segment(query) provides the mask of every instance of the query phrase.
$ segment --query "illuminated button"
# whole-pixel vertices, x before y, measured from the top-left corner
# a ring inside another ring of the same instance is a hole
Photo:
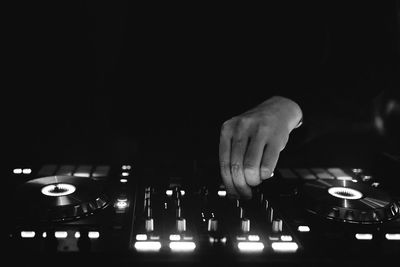
[[[122,165],[121,168],[123,170],[131,170],[132,166],[130,165]]]
[[[129,176],[129,172],[123,172],[122,171],[121,176],[125,177]]]
[[[356,239],[361,240],[372,240],[373,236],[372,234],[366,233],[358,233],[355,235]]]
[[[134,245],[135,249],[140,252],[156,252],[160,250],[161,248],[161,243],[158,241],[136,241]]]
[[[136,240],[140,241],[144,241],[147,240],[147,235],[145,234],[137,234],[136,236]]]
[[[82,165],[78,166],[73,175],[73,176],[82,177],[90,177],[92,166],[88,165]]]
[[[182,241],[180,242],[171,242],[170,241],[169,246],[171,250],[171,251],[176,252],[189,252],[193,251],[196,247],[196,245],[194,242],[186,241]]]
[[[43,232],[42,235],[43,238],[46,238],[47,237],[47,233],[45,232]]]
[[[56,238],[63,239],[63,238],[67,238],[68,234],[66,231],[56,231],[54,234]]]
[[[97,231],[89,231],[88,233],[88,237],[91,239],[96,239],[100,237],[100,233]]]
[[[219,195],[217,196],[224,197],[227,195],[227,194],[226,190],[218,190],[217,194]]]
[[[166,195],[168,196],[172,196],[173,194],[173,190],[169,189],[167,190],[166,191]]]
[[[32,170],[29,168],[24,168],[22,171],[23,174],[31,174]]]
[[[118,209],[125,209],[128,205],[127,201],[117,201],[116,206]]]
[[[121,178],[120,181],[122,183],[126,183],[129,181],[125,178]]]
[[[300,232],[310,232],[310,227],[305,225],[301,225],[299,226],[298,226],[297,230]]]
[[[274,251],[277,252],[293,252],[297,251],[298,247],[297,243],[295,242],[272,242],[271,246]]]
[[[13,173],[16,174],[22,174],[22,171],[24,171],[20,168],[15,168],[17,169],[13,169]]]
[[[75,238],[77,238],[77,239],[81,237],[81,235],[79,231],[75,232],[75,236],[74,234]]]
[[[387,233],[386,235],[385,233],[385,238],[388,240],[400,240],[400,233]]]
[[[21,237],[24,238],[34,238],[35,236],[35,232],[33,231],[21,231]]]
[[[293,240],[292,236],[288,235],[283,235],[279,238],[283,241],[292,241]]]
[[[264,244],[261,242],[238,242],[238,244],[237,245],[240,252],[259,252],[263,251],[264,247]]]
[[[172,234],[169,236],[169,240],[174,241],[179,241],[181,238],[181,236],[176,234]]]
[[[248,238],[249,241],[259,241],[260,239],[261,238],[257,235],[249,235]]]

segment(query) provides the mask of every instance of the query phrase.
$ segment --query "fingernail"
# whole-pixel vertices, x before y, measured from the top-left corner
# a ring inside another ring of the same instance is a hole
[[[247,168],[243,171],[245,172],[245,176],[248,177],[255,178],[257,175],[257,171],[255,169],[251,168]]]
[[[265,180],[271,177],[271,171],[267,168],[262,168],[261,171],[261,179],[264,180]]]

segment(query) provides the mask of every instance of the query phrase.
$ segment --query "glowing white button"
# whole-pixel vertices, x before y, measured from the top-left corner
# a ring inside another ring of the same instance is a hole
[[[174,241],[178,241],[182,238],[181,237],[180,235],[172,234],[169,236],[169,240]]]
[[[45,232],[43,232],[42,235],[43,238],[46,238],[47,237],[47,233]]]
[[[55,237],[60,239],[65,238],[69,235],[68,234],[66,231],[56,231],[55,233]]]
[[[35,232],[33,231],[21,231],[21,237],[24,238],[31,238],[35,237]]]
[[[119,182],[123,183],[127,183],[129,181],[127,179],[123,178],[119,180],[121,181]]]
[[[77,238],[77,239],[81,237],[81,235],[79,231],[75,232],[75,236],[74,234],[75,238]]]
[[[352,180],[354,179],[350,176],[338,176],[337,179],[340,180]]]
[[[30,168],[26,168],[22,170],[22,173],[25,174],[31,174],[32,170]]]
[[[237,247],[238,245],[238,249],[242,252],[259,252],[263,251],[264,247],[264,244],[261,242],[238,242]]]
[[[130,170],[131,169],[131,165],[122,165],[121,169],[124,170]]]
[[[310,230],[309,226],[301,225],[299,226],[298,227],[298,231],[301,232],[310,232]]]
[[[170,249],[174,252],[189,252],[193,251],[196,247],[196,244],[193,242],[188,242],[184,241],[182,242],[170,242],[169,245]]]
[[[223,197],[225,197],[227,193],[225,190],[220,190],[217,192],[218,196]]]
[[[292,236],[288,235],[282,235],[281,238],[282,241],[292,241],[293,240]]]
[[[127,207],[128,205],[126,201],[118,201],[116,204],[117,208],[119,209],[123,209]]]
[[[147,235],[145,234],[137,234],[136,236],[136,240],[140,241],[144,241],[147,240]]]
[[[139,241],[135,242],[134,246],[137,251],[144,252],[155,252],[160,250],[161,248],[161,243],[157,241]]]
[[[385,234],[385,238],[388,240],[400,240],[400,234],[398,233],[394,234],[390,233],[386,233],[388,234]]]
[[[100,234],[98,231],[89,231],[88,233],[88,237],[91,239],[95,239],[99,238]]]
[[[130,176],[129,175],[129,173],[127,172],[123,172],[120,174],[124,177]]]
[[[261,238],[257,235],[249,235],[248,238],[249,241],[259,241],[260,239]]]
[[[172,196],[173,192],[173,191],[169,189],[170,190],[166,190],[166,195],[168,196]]]
[[[373,236],[372,234],[364,233],[358,233],[355,235],[356,239],[361,240],[372,240]]]
[[[185,195],[185,191],[184,190],[180,190],[181,195],[184,196]]]
[[[16,174],[21,174],[23,170],[20,168],[15,168],[17,169],[13,169],[13,173]]]
[[[273,242],[271,245],[273,250],[276,252],[293,252],[297,251],[298,247],[297,243],[293,242]]]

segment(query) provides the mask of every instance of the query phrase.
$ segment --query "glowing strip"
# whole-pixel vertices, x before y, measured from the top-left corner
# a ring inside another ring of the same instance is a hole
[[[356,239],[361,240],[372,240],[373,236],[372,234],[364,233],[358,233],[355,235]]]
[[[157,241],[139,241],[135,242],[134,246],[137,251],[144,252],[156,252],[160,250],[161,248],[161,243]]]
[[[264,244],[261,242],[238,242],[237,246],[241,253],[242,252],[259,252],[263,251],[264,247]]]
[[[297,243],[293,242],[273,242],[271,245],[273,250],[276,252],[293,252],[297,251],[298,247]]]
[[[81,235],[79,231],[75,232],[75,236],[74,234],[75,238],[77,238],[77,239],[81,237]]]
[[[166,195],[168,196],[172,196],[173,192],[172,190],[166,190]]]
[[[99,238],[100,234],[99,232],[95,231],[89,231],[88,233],[88,237],[91,239],[95,239]]]
[[[68,235],[69,234],[65,231],[56,231],[55,233],[55,237],[58,238],[66,238]]]
[[[125,177],[129,176],[129,173],[127,172],[123,172],[122,171],[121,176]]]
[[[35,232],[33,231],[21,231],[21,237],[24,238],[31,238],[35,237]]]
[[[169,245],[170,249],[174,252],[189,252],[193,251],[196,247],[196,244],[193,242],[187,242],[183,241],[185,242],[170,242]]]
[[[400,240],[400,234],[398,233],[394,234],[390,233],[386,233],[388,234],[385,234],[385,238],[388,240]]]
[[[136,236],[136,240],[140,241],[144,241],[147,240],[147,235],[145,234],[137,234]]]
[[[310,227],[305,225],[301,225],[300,227],[299,225],[297,230],[300,232],[310,232]]]
[[[127,183],[129,181],[127,179],[123,178],[119,180],[121,181],[119,182],[123,183]]]

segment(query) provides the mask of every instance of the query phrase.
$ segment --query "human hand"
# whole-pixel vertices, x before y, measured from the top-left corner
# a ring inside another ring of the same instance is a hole
[[[287,98],[279,96],[274,96],[252,109],[238,116],[232,118],[223,123],[220,134],[219,155],[220,167],[221,175],[229,196],[237,197],[252,198],[252,192],[251,187],[257,186],[264,180],[270,178],[276,166],[280,153],[285,147],[288,141],[289,135],[292,130],[298,127],[302,119],[302,111],[298,104]]]

